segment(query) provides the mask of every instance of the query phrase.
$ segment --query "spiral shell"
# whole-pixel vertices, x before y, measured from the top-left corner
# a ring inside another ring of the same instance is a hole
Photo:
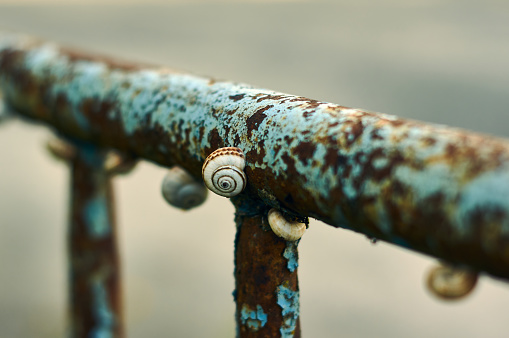
[[[162,194],[166,201],[171,205],[184,210],[188,210],[200,205],[205,201],[208,192],[202,183],[197,181],[187,172],[183,169],[177,166],[170,169],[163,180],[162,187]]]
[[[444,265],[433,267],[430,271],[427,278],[427,289],[439,298],[447,300],[454,300],[459,299],[469,294],[475,288],[478,278],[478,274],[472,271],[455,267]]]
[[[227,197],[232,197],[242,192],[247,184],[247,180],[244,172],[243,171],[245,167],[245,157],[241,149],[234,147],[226,147],[218,149],[210,154],[205,161],[202,170],[202,174],[205,184],[210,190],[219,195]]]
[[[274,233],[278,236],[288,241],[295,241],[301,238],[306,230],[306,224],[295,221],[290,221],[285,218],[277,209],[272,208],[268,213],[268,221],[271,228]]]

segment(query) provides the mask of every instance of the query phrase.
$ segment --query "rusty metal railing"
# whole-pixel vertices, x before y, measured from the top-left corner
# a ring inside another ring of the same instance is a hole
[[[243,193],[231,198],[236,210],[237,235],[235,243],[237,323],[239,336],[300,336],[297,270],[297,242],[286,241],[273,234],[267,222],[267,212],[273,207],[287,216],[303,220],[312,217],[331,225],[362,233],[370,237],[433,256],[473,275],[484,273],[503,279],[509,279],[509,141],[447,127],[428,124],[251,87],[182,73],[167,69],[119,62],[60,48],[54,45],[16,36],[0,36],[0,89],[9,108],[26,117],[50,125],[77,148],[71,159],[73,176],[73,208],[70,233],[72,332],[78,337],[93,332],[107,332],[115,336],[122,335],[113,218],[109,199],[108,176],[105,172],[103,149],[113,148],[129,156],[151,161],[167,167],[181,166],[196,180],[201,180],[201,169],[206,157],[216,149],[230,146],[239,148],[245,153],[247,186]]]

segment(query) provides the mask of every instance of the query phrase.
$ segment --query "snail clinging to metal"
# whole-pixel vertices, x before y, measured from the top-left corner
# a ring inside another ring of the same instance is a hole
[[[219,195],[226,197],[232,197],[242,192],[247,184],[247,179],[244,172],[245,164],[245,157],[241,149],[234,147],[226,147],[215,150],[207,157],[202,168],[202,174],[205,184],[210,190]]]
[[[162,195],[169,204],[183,210],[188,210],[196,207],[202,204],[206,200],[207,194],[207,190],[202,183],[197,181],[186,171],[180,167],[176,166],[169,170],[164,179],[162,185]]]
[[[306,224],[297,221],[287,220],[281,212],[274,208],[272,208],[268,213],[268,221],[270,226],[272,230],[277,236],[282,238],[287,241],[295,241],[301,238],[306,230]]]

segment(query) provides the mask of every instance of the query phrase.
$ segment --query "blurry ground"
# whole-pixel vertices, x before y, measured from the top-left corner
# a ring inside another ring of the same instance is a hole
[[[172,1],[164,5],[61,6],[32,4],[24,6],[5,5],[10,1],[0,0],[0,27],[22,31],[72,45],[136,60],[155,62],[214,77],[235,80],[311,98],[509,137],[509,41],[509,5],[502,1],[485,1],[480,4],[470,1],[369,1],[300,2],[282,1],[194,2]],[[204,206],[187,214],[166,206],[158,192],[164,170],[151,164],[143,164],[131,175],[115,181],[125,290],[127,328],[130,337],[230,337],[234,336],[233,269],[234,210],[227,200],[212,195]],[[363,236],[314,222],[300,244],[301,323],[304,335],[311,337],[505,337],[509,326],[506,312],[509,301],[509,286],[485,277],[470,298],[456,303],[442,303],[429,296],[423,287],[423,275],[433,260],[380,242],[374,246]],[[60,337],[64,335],[66,290],[65,232],[68,175],[64,165],[52,161],[42,148],[49,134],[45,128],[15,121],[0,127],[0,337]]]

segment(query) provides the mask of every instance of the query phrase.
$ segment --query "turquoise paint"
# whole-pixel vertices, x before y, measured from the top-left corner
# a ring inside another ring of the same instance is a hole
[[[474,179],[464,187],[455,216],[457,223],[465,225],[461,230],[464,235],[468,234],[469,226],[472,225],[472,214],[479,210],[485,210],[485,213],[491,212],[493,213],[500,212],[504,210],[509,210],[509,186],[501,183],[509,181],[509,167],[504,170],[500,170],[483,174]],[[505,219],[500,228],[500,232],[505,235],[509,234],[509,220]],[[500,250],[497,246],[492,246],[489,240],[487,243],[483,243],[483,248],[488,251],[493,251]]]
[[[298,266],[298,259],[297,242],[291,241],[293,242],[287,241],[286,243],[286,247],[283,253],[283,257],[287,259],[287,267],[289,271],[293,273],[297,268]]]
[[[267,322],[268,315],[264,313],[263,308],[259,305],[256,306],[256,311],[251,309],[247,304],[243,304],[241,311],[240,318],[242,324],[247,326],[250,330],[255,332],[259,330],[260,328],[264,327]]]
[[[113,338],[113,334],[115,322],[115,316],[109,305],[107,290],[106,289],[101,278],[98,277],[94,279],[93,278],[91,287],[92,289],[93,315],[97,324],[92,328],[89,337],[92,338]]]
[[[300,314],[299,305],[299,291],[294,291],[289,288],[287,283],[283,283],[283,284],[277,287],[277,304],[282,308],[283,323],[280,329],[281,337],[286,338],[293,337],[296,327],[298,318]]]
[[[85,224],[90,236],[93,238],[103,238],[111,234],[111,226],[109,222],[107,201],[105,196],[97,196],[89,201],[85,206],[83,210],[84,214],[84,218]]]

